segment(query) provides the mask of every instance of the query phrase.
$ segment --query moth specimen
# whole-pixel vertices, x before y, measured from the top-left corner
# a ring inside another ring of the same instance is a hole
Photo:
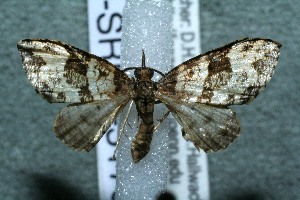
[[[121,70],[106,60],[59,41],[44,39],[26,39],[19,42],[18,47],[22,57],[23,65],[28,78],[39,94],[48,101],[52,103],[68,102],[72,104],[61,110],[54,123],[54,129],[56,136],[69,146],[79,151],[84,150],[88,151],[93,148],[129,101],[134,100],[140,121],[139,129],[131,145],[132,160],[136,163],[146,156],[150,149],[150,145],[155,126],[153,118],[154,106],[156,102],[163,102],[182,127],[183,138],[192,142],[198,150],[202,148],[205,152],[216,151],[226,148],[239,134],[240,127],[235,114],[228,106],[248,103],[255,98],[270,80],[278,60],[281,45],[277,42],[267,39],[252,39],[246,38],[231,43],[222,47],[197,56],[179,65],[164,75],[156,69],[146,67],[144,53],[142,60],[142,67],[131,67]],[[151,80],[155,72],[161,74],[162,78],[157,82]],[[134,78],[130,78],[125,74],[125,70],[134,70]]]

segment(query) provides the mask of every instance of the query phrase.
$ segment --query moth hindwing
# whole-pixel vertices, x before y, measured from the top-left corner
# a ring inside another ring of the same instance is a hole
[[[240,127],[235,114],[228,106],[236,104],[243,104],[251,102],[262,90],[270,80],[278,60],[281,45],[269,39],[252,39],[246,38],[229,44],[222,47],[197,56],[179,65],[165,75],[155,69],[146,67],[144,52],[142,58],[142,67],[129,67],[122,71],[108,61],[61,42],[45,39],[23,40],[19,42],[18,47],[21,54],[24,68],[30,81],[40,95],[48,101],[53,103],[68,102],[72,104],[61,111],[56,118],[54,125],[54,130],[57,136],[67,145],[77,150],[84,150],[89,151],[100,139],[121,111],[131,99],[135,102],[140,120],[139,130],[132,143],[131,151],[134,162],[138,162],[148,154],[153,133],[155,129],[153,118],[154,104],[158,102],[164,103],[182,127],[183,137],[193,143],[197,149],[202,149],[207,152],[220,150],[225,148],[236,139],[239,134]],[[156,83],[151,80],[154,72],[160,73],[163,77]],[[135,78],[130,79],[123,71],[134,70]]]

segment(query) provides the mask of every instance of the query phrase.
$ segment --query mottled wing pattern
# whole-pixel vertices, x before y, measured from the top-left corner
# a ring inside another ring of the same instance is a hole
[[[24,68],[30,81],[36,89],[37,93],[50,102],[90,102],[105,99],[110,99],[117,96],[129,93],[128,84],[130,80],[125,73],[124,73],[108,61],[83,51],[77,48],[58,41],[43,39],[27,39],[19,42],[18,44],[18,48],[21,54]]]
[[[195,147],[199,150],[200,149],[204,150],[205,152],[216,151],[224,149],[236,139],[239,135],[240,126],[235,113],[229,108],[225,106],[211,106],[203,104],[197,103],[191,103],[181,102],[180,100],[176,101],[168,97],[164,97],[163,100],[175,118],[182,127],[182,133],[184,138],[189,141],[193,142]]]
[[[183,137],[188,140],[192,141],[197,149],[201,148],[205,151],[215,151],[226,148],[239,134],[239,125],[234,112],[227,107],[228,105],[248,103],[257,96],[260,90],[264,88],[271,77],[273,73],[278,60],[280,44],[271,40],[265,39],[250,39],[246,38],[232,43],[220,48],[195,57],[179,65],[164,76],[157,84],[158,89],[155,94],[156,98],[166,104],[183,129]]]
[[[63,109],[57,116],[54,125],[54,129],[56,136],[62,140],[66,145],[73,148],[78,151],[84,150],[88,151],[93,148],[113,122],[116,118],[120,112],[128,102],[128,96],[122,96],[122,97],[109,100],[102,100],[94,102],[70,106]]]
[[[227,105],[248,103],[257,96],[260,90],[264,88],[271,77],[273,73],[278,60],[280,44],[268,39],[250,39],[246,38],[232,43],[220,48],[211,51],[193,58],[179,65],[164,76],[157,84],[158,90],[155,96],[159,99],[163,96],[168,96],[174,99],[179,99],[190,104],[194,102],[215,105]]]
[[[130,80],[126,74],[109,62],[101,58],[83,51],[77,48],[58,41],[43,39],[37,39],[33,40],[23,40],[18,43],[18,48],[21,54],[24,68],[30,81],[36,89],[37,93],[50,102],[70,102],[75,103],[63,109],[58,115],[54,124],[54,130],[58,138],[62,140],[67,145],[79,151],[84,150],[89,151],[99,140],[117,117],[120,112],[130,99],[130,93],[129,86]]]

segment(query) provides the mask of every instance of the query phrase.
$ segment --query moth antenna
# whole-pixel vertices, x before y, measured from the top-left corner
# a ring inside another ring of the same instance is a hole
[[[142,68],[145,67],[146,67],[145,62],[145,56],[143,48],[142,51]]]

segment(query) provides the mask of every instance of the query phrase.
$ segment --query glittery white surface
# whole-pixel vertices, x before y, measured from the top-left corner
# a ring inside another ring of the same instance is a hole
[[[128,0],[123,14],[123,23],[122,25],[123,31],[121,47],[121,68],[132,67],[141,67],[141,62],[142,50],[145,50],[146,60],[146,66],[156,69],[164,73],[170,70],[172,55],[172,37],[171,26],[172,16],[171,3],[167,1],[149,0]],[[129,119],[130,126],[126,126],[117,154],[117,176],[116,199],[121,200],[128,200],[155,199],[156,196],[166,188],[167,178],[167,152],[168,130],[169,126],[167,119],[154,134],[153,140],[151,144],[151,149],[148,155],[138,163],[133,164],[130,151],[131,141],[136,133],[139,122],[137,120],[137,113],[134,107],[131,112]],[[164,105],[155,105],[154,120],[159,119],[167,110]],[[127,111],[125,108],[122,114],[124,117]],[[153,79],[157,80],[158,76]]]

